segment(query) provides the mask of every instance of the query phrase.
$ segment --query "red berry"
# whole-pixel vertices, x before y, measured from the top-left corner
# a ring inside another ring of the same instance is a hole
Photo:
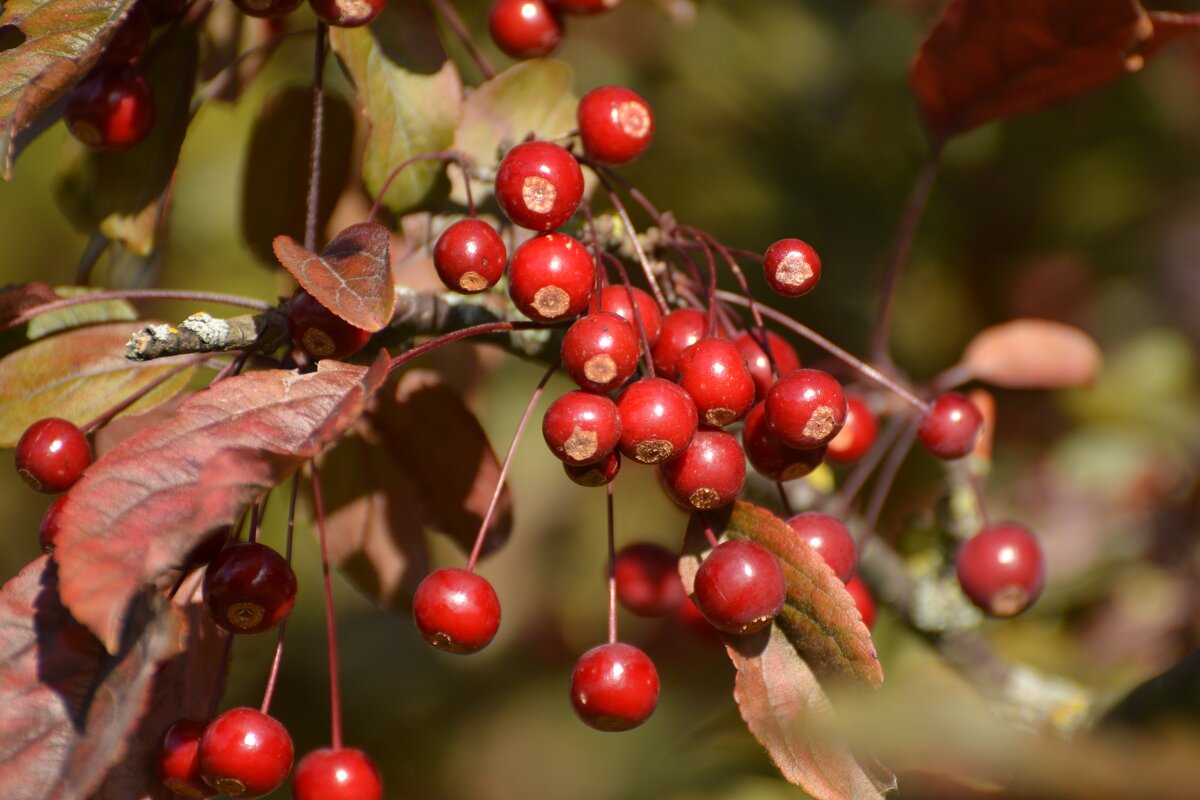
[[[768,344],[777,369],[773,371],[771,361],[760,344],[761,332],[742,331],[733,340],[745,359],[756,388],[755,401],[762,401],[778,376],[785,375],[800,368],[801,362],[795,350],[786,339],[772,331],[766,333]]]
[[[606,396],[583,391],[572,391],[556,399],[547,410],[543,418],[543,436],[552,453],[564,463],[579,466],[593,464],[600,461],[613,451],[621,440],[622,424],[617,406]]]
[[[385,4],[385,0],[309,0],[309,4],[317,18],[332,26],[344,28],[360,27],[369,24],[378,16]]]
[[[720,632],[706,619],[693,599],[689,597],[678,605],[676,616],[676,622],[685,629],[690,631],[698,636],[708,639],[720,640]]]
[[[272,792],[285,782],[292,768],[294,753],[292,740],[284,726],[272,717],[252,708],[238,707],[225,712],[208,724],[199,742],[199,765],[204,781],[219,792],[234,798],[257,798]]]
[[[505,53],[515,59],[534,58],[549,55],[559,46],[563,33],[563,24],[559,14],[543,0],[497,0],[489,16],[489,32],[496,45]]]
[[[851,595],[867,629],[872,630],[876,620],[877,610],[876,603],[865,583],[856,575],[849,580],[846,585],[847,590]]]
[[[980,411],[965,395],[953,392],[939,396],[921,419],[918,429],[918,439],[927,451],[939,458],[947,460],[962,458],[973,450],[983,426],[983,417]]]
[[[453,291],[465,294],[474,294],[490,288],[496,284],[503,275],[507,261],[507,250],[500,236],[490,224],[476,218],[469,218],[455,222],[442,233],[434,247],[433,260],[435,268],[444,285]]]
[[[733,634],[748,634],[768,626],[781,610],[786,599],[786,584],[783,572],[775,556],[760,544],[744,540],[733,540],[722,543],[712,550],[701,564],[695,576],[694,597],[702,613],[719,630]]]
[[[662,320],[657,304],[652,296],[640,288],[621,285],[611,285],[602,289],[600,297],[600,310],[615,313],[625,319],[637,331],[637,318],[640,318],[650,347],[653,348],[661,334]],[[634,301],[630,302],[630,292]],[[635,305],[637,317],[634,312]]]
[[[618,452],[613,451],[599,461],[589,465],[574,465],[563,463],[565,474],[574,482],[579,485],[590,488],[595,488],[607,485],[615,479],[620,470],[621,459]]]
[[[149,15],[142,5],[135,5],[120,24],[105,48],[101,63],[106,64],[124,64],[138,58],[145,49],[152,35],[153,24]]]
[[[155,118],[155,101],[150,86],[140,71],[133,66],[123,64],[99,68],[68,93],[64,114],[66,125],[73,136],[88,147],[97,149],[118,150],[130,148],[142,141],[150,131]]]
[[[561,349],[561,357],[564,370],[581,388],[593,392],[607,392],[618,388],[626,383],[636,370],[639,350],[637,334],[628,322],[617,314],[609,312],[597,312],[582,317],[569,328],[564,337]]]
[[[698,422],[696,407],[690,396],[676,384],[662,378],[648,378],[633,383],[618,397],[617,406],[621,421],[620,451],[624,455],[644,464],[657,464],[679,456],[686,448],[696,433]]]
[[[304,289],[298,289],[289,302],[287,308],[288,328],[294,344],[314,359],[332,358],[343,361],[361,350],[371,336],[370,332],[350,324],[324,306]]]
[[[53,550],[59,533],[59,516],[67,498],[65,495],[55,499],[45,512],[39,530],[39,545],[43,551],[49,552]]]
[[[589,91],[580,100],[576,110],[581,142],[585,153],[596,162],[611,166],[628,164],[638,158],[650,145],[654,130],[654,117],[649,105],[639,94],[627,88],[618,86],[605,86]]]
[[[695,309],[682,307],[671,312],[662,320],[661,334],[656,344],[652,344],[652,357],[657,376],[673,380],[677,378],[677,363],[682,352],[707,334],[707,315]]]
[[[285,16],[296,9],[301,4],[302,0],[233,0],[234,4],[245,14],[253,17],[273,19]],[[382,6],[382,0],[377,4]]]
[[[826,448],[796,449],[784,444],[771,430],[765,419],[765,403],[758,403],[747,415],[742,431],[742,442],[746,455],[754,469],[764,477],[774,481],[789,481],[808,475],[822,463],[826,453]]]
[[[850,532],[842,522],[831,515],[815,512],[806,512],[794,516],[787,520],[787,524],[810,546],[819,553],[843,583],[848,582],[854,573],[857,562],[857,554],[855,542]]]
[[[571,218],[580,205],[584,188],[582,171],[576,158],[564,148],[551,142],[532,141],[516,145],[508,151],[500,163],[495,180],[495,196],[502,209],[512,222],[522,227],[541,232],[554,230]]]
[[[223,549],[207,566],[203,582],[204,606],[216,624],[232,633],[245,634],[258,633],[272,628],[288,616],[295,604],[297,589],[296,577],[289,563],[273,549],[259,543],[239,543]]]
[[[610,643],[595,647],[583,654],[577,662],[572,673],[570,695],[573,707],[580,719],[593,728],[603,731],[624,731],[638,726],[650,717],[657,705],[659,693],[659,678],[653,663],[643,651],[630,645],[621,643]]]
[[[755,384],[740,350],[731,340],[717,337],[707,337],[701,339],[683,351],[676,363],[677,381],[693,399],[701,419],[705,424],[715,427],[723,427],[743,417],[754,403]]]
[[[647,617],[662,616],[673,612],[686,596],[678,572],[678,556],[661,545],[641,542],[625,546],[615,555],[614,568],[617,596],[621,603],[634,614]]]
[[[425,641],[443,651],[456,654],[470,654],[481,650],[491,642],[500,625],[501,611],[497,595],[489,582],[477,574],[458,568],[443,568],[430,573],[418,586],[413,599],[413,616],[418,630]]]
[[[846,395],[839,382],[826,372],[812,369],[799,369],[780,378],[770,390],[765,401],[767,424],[783,443],[800,450],[825,446],[843,426],[847,411]]]
[[[207,722],[197,719],[181,719],[167,728],[161,739],[157,761],[158,774],[162,782],[170,791],[188,798],[208,798],[216,793],[204,783],[200,770],[198,754],[199,742],[207,726]]]
[[[582,16],[599,14],[615,9],[619,4],[621,0],[549,0],[550,4],[563,13]]]
[[[745,480],[745,456],[735,437],[727,432],[714,430],[699,430],[681,456],[663,463],[660,468],[665,487],[676,503],[688,510],[707,510],[722,507],[734,501],[742,490]]]
[[[571,237],[557,232],[533,237],[518,247],[513,257],[509,277],[509,294],[517,308],[529,318],[541,322],[553,322],[577,316],[586,309],[594,290],[595,266],[591,256],[582,243]]]
[[[856,396],[848,396],[847,401],[847,413],[844,425],[828,444],[828,457],[830,461],[838,463],[851,463],[863,457],[873,445],[878,435],[878,421],[865,400]]]
[[[25,483],[35,490],[46,493],[58,493],[68,490],[79,480],[83,471],[92,462],[92,451],[85,435],[76,425],[67,420],[59,418],[45,418],[34,423],[23,433],[18,442],[15,457],[16,469]]]
[[[361,750],[350,748],[338,750],[324,748],[310,752],[298,762],[292,781],[292,796],[294,800],[381,800],[383,795],[382,784],[378,769],[371,759]]]
[[[802,240],[788,238],[777,241],[768,247],[764,255],[764,271],[767,282],[776,292],[788,297],[798,297],[811,291],[821,276],[821,261],[815,250]]]
[[[958,553],[956,564],[957,576],[964,593],[980,608],[988,614],[999,617],[1009,617],[1018,614],[1035,601],[1043,589],[1045,577],[1044,557],[1040,546],[1031,531],[1020,525],[1012,523],[1002,523],[983,529],[963,544]]]
[[[182,16],[188,7],[190,0],[142,0],[141,5],[149,15],[154,25],[161,25],[175,20]]]

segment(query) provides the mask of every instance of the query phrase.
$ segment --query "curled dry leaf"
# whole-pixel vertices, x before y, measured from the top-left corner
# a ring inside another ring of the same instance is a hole
[[[958,368],[971,377],[1000,387],[1032,389],[1055,389],[1088,384],[1093,381],[1101,362],[1101,353],[1098,345],[1087,333],[1073,326],[1048,320],[1020,319],[987,328],[974,337],[964,352]]]

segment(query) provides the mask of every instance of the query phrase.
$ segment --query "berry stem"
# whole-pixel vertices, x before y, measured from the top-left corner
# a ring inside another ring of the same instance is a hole
[[[790,518],[795,515],[795,513],[786,489],[781,481],[776,481],[775,483],[780,499],[782,508],[786,516]]]
[[[243,351],[236,351],[231,354],[234,356],[227,365],[220,370],[209,383],[210,387],[229,377],[235,376],[240,373],[248,359],[250,353]]]
[[[609,263],[616,269],[625,289],[631,309],[633,309],[634,324],[638,333],[642,351],[642,362],[646,376],[651,378],[655,377],[655,373],[649,340],[641,314],[637,312],[637,305],[632,286],[623,263],[610,254],[601,252],[605,263]]]
[[[449,343],[477,335],[526,330],[539,330],[563,326],[557,323],[549,324],[536,322],[514,321],[497,321],[470,326],[440,335],[397,356],[390,362],[389,371],[393,371],[408,362],[418,357]]]
[[[327,539],[323,502],[318,469],[314,462],[312,466],[312,486],[321,556],[328,650],[330,693],[331,737],[332,748],[336,751],[342,748],[341,704],[336,624],[328,556]]]
[[[321,164],[321,153],[323,145],[324,123],[324,101],[323,78],[327,47],[327,24],[319,23],[316,28],[315,41],[312,110],[312,128],[305,226],[305,248],[315,251],[318,219]]]
[[[204,104],[220,96],[230,85],[237,76],[243,64],[255,57],[262,56],[261,60],[253,68],[254,75],[259,74],[281,45],[291,39],[315,34],[317,28],[305,28],[279,33],[266,41],[240,52],[215,74],[196,94],[191,106],[190,117],[194,116]],[[242,84],[243,89],[252,77]]]
[[[210,692],[209,705],[207,710],[206,719],[211,719],[215,717],[223,692],[224,684],[231,659],[234,636],[231,634],[213,626],[219,636],[224,637],[218,668],[215,672]]]
[[[273,308],[270,304],[251,298],[228,294],[177,290],[135,289],[133,290],[109,290],[89,293],[57,300],[26,310],[0,326],[0,331],[8,330],[19,326],[40,315],[80,305],[111,300],[149,301],[172,300],[219,304],[252,309],[259,311],[267,311]]]
[[[287,620],[285,619],[278,625],[277,643],[260,710],[264,715],[268,713],[276,686],[281,665],[284,646],[285,631]],[[294,474],[292,480],[292,487],[290,492],[288,516],[286,533],[285,556],[286,561],[290,564],[292,560],[295,516],[299,486],[299,474]]]
[[[193,366],[206,360],[206,357],[201,356],[179,361],[176,367],[168,371],[135,392],[131,395],[85,424],[80,426],[80,430],[86,434],[105,424],[162,385]]]
[[[696,512],[702,525],[704,526],[704,534],[709,543],[714,549],[719,546],[720,542],[707,518],[701,512]]]
[[[833,516],[841,518],[845,516],[852,503],[893,444],[904,429],[907,421],[903,416],[890,420],[866,456],[857,463],[847,478],[838,489],[838,494],[829,510]]]
[[[868,536],[876,530],[882,509],[901,466],[915,442],[917,433],[915,421],[909,417],[895,445],[883,463],[873,487],[865,513],[866,526],[864,536]]]
[[[625,228],[625,232],[635,252],[646,277],[649,286],[661,313],[665,315],[669,309],[667,302],[657,281],[647,256],[637,236],[636,229],[626,208],[608,178],[607,170],[596,173]]]
[[[466,25],[449,0],[430,0],[437,14],[463,45],[486,81],[496,76],[496,70],[487,57],[477,46]]]
[[[434,161],[456,164],[462,172],[465,190],[467,198],[469,216],[474,217],[476,212],[470,180],[467,157],[461,152],[453,150],[444,150],[435,152],[415,155],[403,161],[390,172],[377,193],[367,218],[368,223],[375,221],[382,207],[383,200],[390,186],[403,170],[416,163]]]
[[[617,642],[617,602],[615,568],[616,553],[615,548],[614,498],[612,481],[606,485],[607,531],[608,563],[607,577],[608,589],[608,643],[613,644]]]

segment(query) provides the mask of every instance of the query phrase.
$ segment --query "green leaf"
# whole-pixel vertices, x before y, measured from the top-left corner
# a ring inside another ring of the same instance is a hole
[[[136,311],[131,304],[123,300],[106,300],[60,309],[35,316],[23,325],[0,333],[0,355],[14,351],[33,341],[67,329],[104,322],[136,319]],[[28,284],[21,290],[29,298],[37,301],[19,307],[18,313],[29,313],[38,307],[59,299],[79,296],[101,290],[91,287],[64,286],[52,288],[43,284]],[[5,315],[0,309],[0,322]],[[8,318],[15,318],[15,313]]]

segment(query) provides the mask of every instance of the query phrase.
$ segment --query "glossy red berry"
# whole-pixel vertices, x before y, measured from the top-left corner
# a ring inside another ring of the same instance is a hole
[[[175,20],[182,16],[188,7],[190,0],[142,0],[139,4],[145,9],[154,25],[162,25]]]
[[[575,317],[586,309],[594,290],[595,266],[591,256],[582,243],[572,237],[558,233],[550,233],[531,238],[517,248],[510,267],[509,294],[517,308],[533,321],[554,322]]]
[[[723,427],[745,416],[754,402],[755,385],[740,349],[731,340],[717,337],[704,337],[685,349],[677,361],[677,382],[693,398],[702,423],[714,427]]]
[[[493,639],[500,625],[501,611],[497,595],[489,582],[477,574],[458,568],[445,568],[431,572],[419,585],[413,597],[413,616],[418,630],[426,642],[443,651],[456,654],[474,653],[486,647]]]
[[[564,463],[579,466],[594,464],[609,455],[621,441],[622,423],[616,404],[604,395],[581,391],[572,391],[556,399],[547,410],[543,418],[543,436],[551,452]]]
[[[379,14],[385,4],[385,0],[309,0],[309,4],[317,18],[333,27],[349,28],[360,27],[371,23]]]
[[[284,16],[297,9],[303,0],[233,0],[234,4],[245,14],[252,17],[272,19]],[[378,5],[382,6],[382,1]]]
[[[766,627],[778,615],[786,599],[786,584],[783,572],[775,556],[760,544],[744,540],[733,540],[720,543],[702,562],[695,576],[694,595],[697,605],[706,618],[719,630],[733,634],[748,634]]]
[[[68,92],[64,115],[65,124],[73,136],[88,147],[96,149],[119,150],[131,148],[143,140],[149,132],[155,119],[155,100],[149,84],[138,68],[125,64],[102,67]]]
[[[870,591],[860,577],[854,576],[846,583],[846,590],[850,593],[867,629],[872,630],[876,621],[877,611],[876,603]]]
[[[239,543],[223,549],[207,566],[203,583],[204,604],[213,622],[232,633],[245,634],[258,633],[272,628],[288,616],[296,601],[297,581],[291,566],[280,554],[260,543]]]
[[[742,444],[748,459],[755,470],[764,477],[774,481],[787,481],[800,478],[813,472],[823,461],[826,453],[826,448],[795,449],[784,444],[770,429],[765,420],[765,403],[757,403],[746,416],[742,431]]]
[[[561,357],[563,369],[581,388],[593,392],[606,392],[614,390],[625,384],[637,369],[639,348],[637,334],[628,322],[617,314],[609,312],[590,313],[579,319],[567,331],[562,342]]]
[[[1038,598],[1044,586],[1045,564],[1041,548],[1031,531],[1023,526],[1012,523],[1002,523],[983,529],[960,547],[956,562],[957,576],[964,593],[980,608],[988,614],[999,617],[1009,617],[1020,613]]]
[[[669,312],[662,321],[661,334],[656,344],[652,344],[652,355],[656,376],[675,381],[677,374],[677,365],[681,353],[707,334],[707,314],[692,308],[682,308]]]
[[[336,750],[324,748],[307,753],[297,764],[292,781],[292,800],[381,800],[383,794],[381,777],[375,764],[363,751],[352,748]]]
[[[507,152],[499,165],[494,183],[496,199],[505,213],[514,224],[534,231],[545,232],[556,229],[571,218],[580,205],[584,187],[582,171],[574,155],[559,145],[543,141],[532,141],[516,145]]]
[[[564,30],[562,21],[558,13],[543,0],[497,0],[489,16],[489,32],[494,43],[505,53],[515,59],[535,58],[549,55],[559,46]]]
[[[651,349],[657,342],[661,334],[662,319],[657,304],[652,296],[640,288],[621,285],[611,285],[602,289],[600,297],[600,310],[617,314],[629,322],[636,332],[639,317]],[[631,303],[630,296],[631,292],[633,297]]]
[[[819,280],[821,273],[821,261],[815,250],[809,245],[801,240],[788,238],[776,241],[768,247],[764,255],[764,273],[768,284],[777,292],[788,297],[798,297],[811,291]]]
[[[611,483],[619,473],[621,461],[620,454],[614,450],[599,461],[588,465],[574,465],[563,463],[565,474],[576,484],[590,488],[597,488]]]
[[[617,597],[623,606],[636,615],[649,617],[662,616],[673,612],[686,597],[678,571],[678,556],[661,545],[645,542],[641,542],[624,546],[615,556],[614,569]]]
[[[157,759],[157,766],[160,779],[170,791],[188,798],[208,798],[216,793],[206,784],[201,776],[198,753],[200,740],[207,726],[205,721],[197,719],[181,719],[167,728],[161,739]]]
[[[67,490],[79,480],[83,471],[92,462],[92,452],[86,436],[76,425],[67,420],[59,418],[45,418],[34,423],[23,433],[17,444],[15,456],[16,470],[26,484],[35,490],[46,493],[59,493]]]
[[[139,57],[145,49],[153,33],[153,24],[149,15],[140,3],[132,8],[121,23],[106,46],[101,61],[105,64],[125,64]]]
[[[698,422],[696,407],[690,396],[676,384],[661,378],[648,378],[636,382],[625,389],[618,399],[617,406],[621,420],[620,453],[641,463],[654,464],[665,462],[682,454],[696,433]]]
[[[657,705],[659,693],[659,678],[653,663],[643,651],[625,643],[609,643],[592,648],[577,661],[571,677],[570,698],[575,711],[582,721],[595,729],[603,731],[624,731],[638,726],[650,717]]]
[[[832,515],[816,512],[806,512],[794,516],[787,520],[787,524],[811,547],[819,553],[843,583],[848,582],[853,575],[857,564],[857,549],[852,535],[843,523]]]
[[[734,501],[743,489],[746,474],[744,453],[736,438],[727,432],[715,430],[698,430],[691,442],[680,456],[664,463],[660,467],[662,479],[668,493],[677,504],[688,510],[708,510],[722,507]]]
[[[200,740],[198,751],[200,771],[205,782],[219,792],[233,798],[257,798],[273,792],[285,782],[293,766],[294,752],[291,737],[281,723],[256,709],[240,707],[225,712],[208,724]]]
[[[756,388],[755,397],[756,402],[763,400],[778,376],[786,375],[800,368],[801,362],[794,348],[786,339],[772,331],[767,330],[767,342],[770,349],[771,359],[760,344],[760,331],[741,331],[733,340],[745,359]],[[772,369],[771,357],[773,358],[777,371]]]
[[[765,403],[767,424],[783,443],[801,450],[824,446],[834,437],[844,424],[847,411],[846,396],[840,383],[826,372],[812,369],[799,369],[780,378],[769,391]]]
[[[636,160],[650,145],[654,130],[654,118],[649,104],[636,92],[622,86],[603,86],[588,92],[580,100],[576,110],[581,142],[585,153],[596,162],[611,166],[620,166]]]
[[[444,285],[453,291],[465,294],[473,294],[487,290],[496,284],[503,275],[507,262],[507,250],[497,231],[488,223],[474,217],[453,222],[439,237],[433,252],[433,260],[435,268]]]
[[[59,516],[67,498],[65,495],[54,500],[45,512],[40,526],[38,539],[40,548],[48,553],[54,549],[60,528],[59,523]]]
[[[983,426],[983,417],[978,408],[965,395],[953,392],[938,396],[921,420],[918,429],[918,439],[926,450],[936,457],[947,460],[962,458],[973,450]]]
[[[851,463],[860,459],[869,451],[877,438],[879,429],[877,419],[864,398],[850,395],[847,399],[847,413],[844,425],[829,443],[827,455],[830,461],[837,463]]]
[[[287,319],[289,331],[294,344],[315,360],[329,358],[340,360],[348,358],[361,350],[371,336],[370,332],[352,325],[336,315],[303,289],[298,289],[289,302],[287,308]]]
[[[561,12],[574,15],[594,15],[613,10],[619,5],[621,0],[549,0],[550,4]]]

